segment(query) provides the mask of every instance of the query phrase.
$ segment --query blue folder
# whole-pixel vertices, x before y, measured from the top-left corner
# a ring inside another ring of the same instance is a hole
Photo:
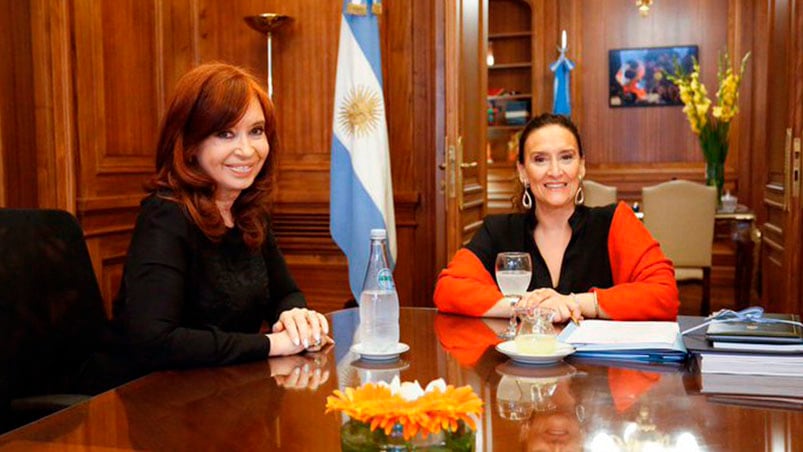
[[[581,358],[594,358],[610,360],[632,361],[656,363],[669,362],[679,363],[685,361],[688,354],[681,335],[679,333],[672,345],[662,343],[630,345],[624,344],[617,345],[573,344],[577,351],[572,355]],[[558,336],[558,341],[567,342],[568,338],[577,327],[575,323],[569,323]]]

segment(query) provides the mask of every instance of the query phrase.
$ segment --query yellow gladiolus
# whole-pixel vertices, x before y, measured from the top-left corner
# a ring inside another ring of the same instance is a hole
[[[738,112],[738,90],[750,53],[748,52],[742,60],[740,69],[737,74],[731,66],[727,53],[720,59],[720,64],[717,74],[719,84],[716,94],[716,103],[711,109],[712,103],[705,86],[701,81],[700,66],[696,59],[693,64],[693,69],[691,73],[685,73],[677,62],[674,74],[666,74],[667,78],[677,85],[679,89],[680,100],[684,105],[683,111],[687,118],[693,132],[698,135],[707,127],[715,129],[726,126],[735,116]],[[708,113],[710,109],[712,118],[709,122]],[[727,133],[719,133],[720,136],[727,136]]]

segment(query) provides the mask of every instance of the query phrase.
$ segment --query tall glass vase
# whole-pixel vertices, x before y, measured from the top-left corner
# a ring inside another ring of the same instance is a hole
[[[719,205],[722,196],[724,183],[724,161],[707,162],[706,163],[706,185],[715,186],[717,190],[717,201]]]
[[[706,185],[717,187],[717,199],[719,204],[722,195],[725,177],[725,161],[727,157],[728,149],[727,129],[721,131],[716,129],[711,133],[704,133],[700,135],[700,142],[706,165],[705,173],[706,179]]]

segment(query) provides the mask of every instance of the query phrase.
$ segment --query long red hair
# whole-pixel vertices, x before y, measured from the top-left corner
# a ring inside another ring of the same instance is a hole
[[[235,224],[242,231],[244,241],[249,248],[258,249],[265,239],[268,226],[271,189],[271,177],[273,157],[278,147],[274,106],[254,76],[242,68],[222,63],[207,63],[192,69],[179,80],[165,117],[162,122],[156,152],[156,173],[145,186],[148,191],[182,204],[192,219],[210,240],[218,243],[227,230],[214,200],[215,183],[198,164],[197,155],[201,143],[211,135],[234,126],[244,115],[252,99],[258,99],[265,117],[265,131],[270,148],[267,159],[251,186],[241,192],[231,209]]]

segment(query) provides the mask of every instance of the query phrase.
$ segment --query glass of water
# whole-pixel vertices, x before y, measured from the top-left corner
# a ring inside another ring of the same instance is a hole
[[[502,252],[497,255],[495,265],[495,270],[497,282],[502,293],[509,301],[512,308],[519,301],[526,292],[529,286],[532,275],[532,263],[529,253],[519,252]],[[508,327],[497,334],[501,338],[509,340],[514,338],[516,334],[516,314],[513,308]]]

